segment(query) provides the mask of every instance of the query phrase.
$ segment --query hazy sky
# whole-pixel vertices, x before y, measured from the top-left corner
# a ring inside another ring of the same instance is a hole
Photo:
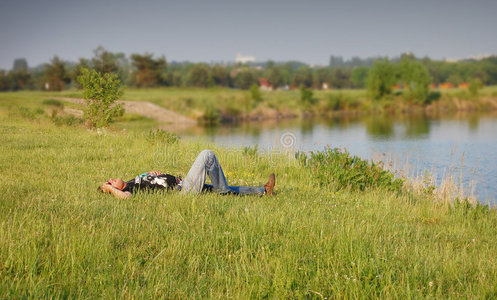
[[[25,57],[31,67],[48,61],[55,55],[59,55],[62,59],[75,61],[80,57],[93,57],[93,49],[100,45],[113,52],[123,52],[127,54],[148,52],[157,55],[165,55],[168,61],[233,61],[237,52],[255,56],[257,61],[270,59],[278,61],[295,59],[314,64],[327,64],[331,54],[345,57],[396,56],[403,52],[410,51],[419,56],[427,55],[433,58],[458,58],[481,54],[497,54],[497,0],[448,1],[428,0],[394,1],[390,0],[308,1],[239,1],[185,0],[181,1],[79,0],[0,0],[0,68],[11,69],[14,58]]]

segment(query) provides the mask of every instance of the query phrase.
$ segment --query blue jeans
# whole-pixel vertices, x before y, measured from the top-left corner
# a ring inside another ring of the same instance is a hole
[[[251,195],[263,195],[265,192],[265,187],[229,186],[222,169],[217,158],[213,152],[209,150],[203,150],[198,156],[192,166],[182,183],[181,191],[187,193],[189,192],[194,193],[199,193],[204,190],[212,190],[218,193],[224,194]],[[211,180],[212,185],[206,185],[205,183],[207,174]]]

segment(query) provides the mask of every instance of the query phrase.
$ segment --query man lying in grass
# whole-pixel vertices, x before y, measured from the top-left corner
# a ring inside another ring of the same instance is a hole
[[[126,182],[119,178],[109,180],[98,188],[105,193],[110,193],[117,198],[124,199],[130,197],[132,193],[142,189],[160,189],[171,190],[175,188],[184,192],[199,193],[203,191],[214,191],[221,194],[252,195],[273,195],[273,191],[275,183],[275,177],[274,173],[270,174],[268,182],[262,187],[229,186],[217,158],[213,152],[209,150],[203,150],[198,156],[185,178],[183,180],[179,177],[155,171],[144,173]],[[205,184],[207,174],[211,180],[212,184]]]

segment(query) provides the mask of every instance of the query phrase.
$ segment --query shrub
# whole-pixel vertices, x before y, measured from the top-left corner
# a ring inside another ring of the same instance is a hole
[[[430,103],[436,101],[440,99],[442,95],[441,94],[439,91],[431,91],[428,95],[426,100],[425,103]]]
[[[400,79],[404,86],[407,90],[407,97],[414,100],[419,103],[426,103],[429,93],[429,84],[431,81],[430,75],[428,69],[420,62],[411,57],[407,56],[403,56],[400,61],[398,67],[399,71]]]
[[[301,85],[300,88],[300,96],[302,103],[303,103],[307,106],[314,104],[316,101],[317,100],[313,98],[313,92],[311,89],[304,87],[306,86]]]
[[[479,92],[483,87],[483,83],[481,79],[477,78],[476,78],[472,80],[469,86],[469,90],[470,94],[473,98],[476,98],[478,96]]]
[[[383,60],[376,60],[374,64],[370,70],[368,74],[367,81],[367,87],[368,93],[372,99],[378,100],[378,99],[382,98],[391,93],[392,87],[395,83],[395,79],[396,73],[395,67],[390,63],[388,59]]]
[[[251,96],[252,100],[253,100],[257,103],[261,102],[262,100],[262,98],[259,86],[257,84],[253,84],[250,89]]]
[[[180,139],[180,138],[177,134],[173,133],[161,129],[158,129],[154,130],[150,130],[147,136],[147,140],[150,142],[158,144],[166,144],[168,145],[177,143]]]
[[[81,70],[82,75],[78,76],[78,80],[84,89],[83,93],[83,97],[86,101],[87,105],[84,114],[85,123],[90,127],[106,127],[112,122],[115,117],[122,116],[124,112],[124,110],[120,104],[115,104],[116,100],[122,96],[123,92],[117,75],[112,73],[105,73],[103,76],[95,70],[90,70],[83,68]]]
[[[352,156],[346,151],[342,152],[339,148],[328,148],[323,151],[311,152],[308,156],[304,153],[299,152],[295,155],[299,162],[313,171],[314,178],[323,186],[335,183],[339,189],[365,190],[366,188],[379,187],[394,191],[401,192],[404,181],[401,179],[396,179],[393,173],[382,169],[380,165],[364,160],[357,156]]]
[[[243,147],[243,154],[247,156],[256,156],[258,154],[259,148],[258,150],[258,145],[253,145],[255,146],[247,146]]]
[[[43,109],[39,108],[34,108],[22,107],[22,106],[9,113],[9,116],[19,116],[26,119],[36,119],[41,115],[45,113]]]
[[[340,94],[330,94],[328,97],[326,104],[327,109],[334,110],[334,111],[339,110],[342,106],[343,105],[342,100],[342,95]]]
[[[59,116],[55,114],[51,116],[51,119],[54,124],[58,126],[65,125],[70,126],[77,125],[82,123],[82,120],[76,117],[71,115],[65,116]]]
[[[42,102],[45,105],[52,106],[60,108],[64,107],[64,105],[61,101],[54,99],[47,99]]]
[[[217,124],[220,120],[221,115],[220,114],[219,110],[211,103],[210,103],[206,105],[206,106],[203,117],[201,121],[205,124],[208,125],[212,125]]]

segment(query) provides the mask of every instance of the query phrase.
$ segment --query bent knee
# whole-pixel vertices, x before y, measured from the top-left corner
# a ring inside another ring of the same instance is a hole
[[[201,151],[199,155],[200,156],[207,157],[211,157],[216,155],[210,150],[206,149],[206,150]]]

